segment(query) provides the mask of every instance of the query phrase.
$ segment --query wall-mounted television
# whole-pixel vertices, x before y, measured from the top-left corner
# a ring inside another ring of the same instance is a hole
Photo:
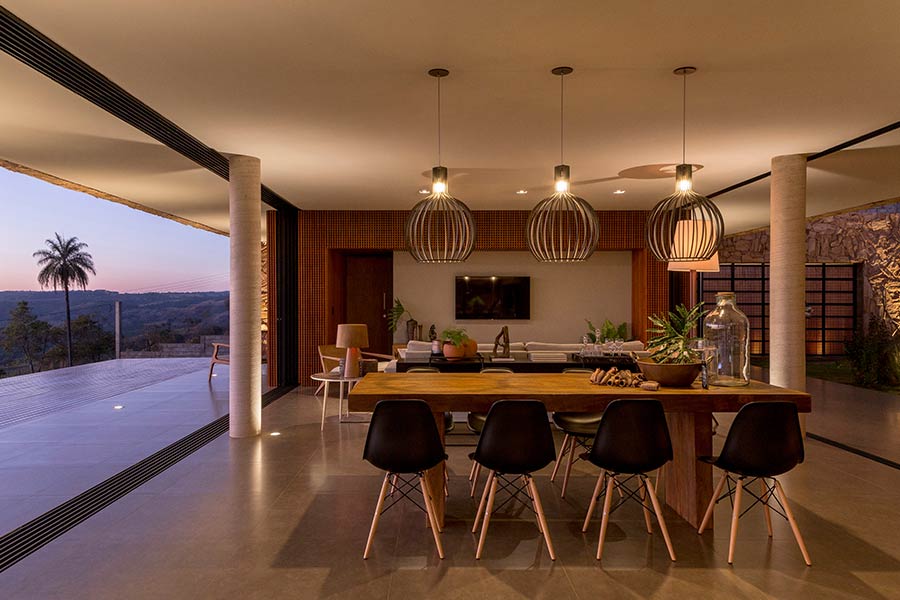
[[[455,282],[455,319],[460,320],[470,319],[511,320],[530,320],[530,277],[524,276],[457,276]]]

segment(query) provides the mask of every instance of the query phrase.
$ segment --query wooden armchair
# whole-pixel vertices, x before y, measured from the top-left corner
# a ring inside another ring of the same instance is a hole
[[[213,353],[211,357],[208,379],[210,382],[213,375],[213,369],[216,364],[223,364],[227,365],[230,364],[229,357],[219,355],[220,350],[224,348],[226,351],[230,348],[229,344],[219,343],[213,343]]]

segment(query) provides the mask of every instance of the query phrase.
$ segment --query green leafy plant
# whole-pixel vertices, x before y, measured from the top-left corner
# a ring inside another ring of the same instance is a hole
[[[390,332],[394,333],[404,315],[409,315],[410,319],[413,318],[411,314],[403,305],[399,298],[395,298],[394,304],[389,313],[388,318],[388,324]]]
[[[627,323],[624,322],[618,325],[616,325],[606,318],[600,328],[600,338],[598,339],[596,332],[598,328],[589,320],[585,318],[588,328],[587,335],[591,343],[598,343],[604,340],[627,339],[628,336]]]
[[[900,339],[891,333],[884,321],[876,317],[871,317],[867,331],[858,328],[851,340],[845,344],[846,353],[850,361],[854,381],[857,385],[874,388],[892,385],[896,385],[900,379],[897,366],[898,349],[900,351]]]
[[[470,339],[464,328],[454,328],[450,327],[443,330],[440,335],[440,339],[445,343],[449,342],[455,346],[461,346]]]
[[[697,362],[701,361],[701,355],[693,346],[698,339],[690,334],[706,311],[702,311],[702,303],[699,303],[690,310],[680,303],[673,312],[668,312],[666,317],[659,315],[650,316],[649,319],[653,326],[647,330],[651,336],[647,342],[651,353],[650,358],[655,362],[663,364],[681,364]]]

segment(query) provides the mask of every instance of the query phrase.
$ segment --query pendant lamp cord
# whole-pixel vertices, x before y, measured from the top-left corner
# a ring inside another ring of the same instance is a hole
[[[437,135],[438,157],[437,165],[442,166],[441,159],[441,81],[442,77],[437,77]]]
[[[564,81],[565,75],[560,75],[560,164],[564,164],[563,156],[564,138]]]
[[[682,164],[685,164],[686,149],[686,86],[687,74],[686,72],[682,74],[683,80],[683,112],[682,119],[683,123],[682,140]]]

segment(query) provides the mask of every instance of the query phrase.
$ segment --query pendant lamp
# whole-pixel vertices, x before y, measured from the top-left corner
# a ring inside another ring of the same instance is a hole
[[[532,254],[539,262],[581,262],[590,257],[596,248],[599,240],[600,226],[598,217],[592,206],[583,199],[570,192],[570,166],[563,163],[564,122],[563,117],[564,101],[564,77],[574,71],[571,67],[562,66],[552,69],[551,73],[560,77],[560,164],[554,167],[555,192],[537,204],[530,213],[526,225],[526,240]]]
[[[437,127],[438,165],[432,168],[432,192],[415,205],[408,216],[405,226],[405,240],[408,251],[418,263],[453,263],[465,261],[473,251],[475,239],[475,226],[473,214],[464,203],[450,195],[448,188],[448,169],[441,165],[441,79],[449,74],[448,70],[439,68],[429,70],[427,74],[437,79]]]
[[[676,166],[676,187],[674,193],[661,201],[652,209],[648,218],[645,231],[647,244],[656,259],[665,262],[686,263],[708,261],[716,254],[724,234],[724,223],[720,211],[712,201],[692,189],[692,165],[685,163],[686,115],[686,76],[697,71],[695,67],[686,66],[675,69],[673,73],[683,78],[683,102],[682,163]]]

